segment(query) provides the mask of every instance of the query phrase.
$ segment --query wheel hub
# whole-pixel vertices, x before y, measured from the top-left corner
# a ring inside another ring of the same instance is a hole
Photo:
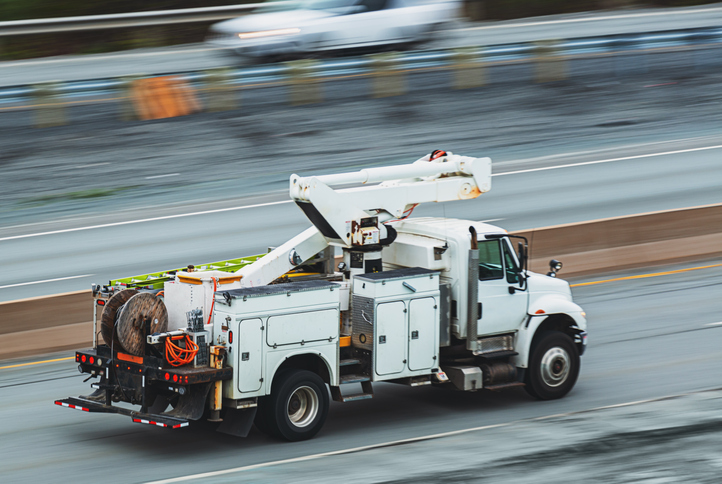
[[[295,390],[289,398],[287,409],[289,419],[292,424],[297,427],[305,427],[311,424],[314,420],[319,410],[319,400],[318,396],[314,390],[307,386],[302,386]]]
[[[545,384],[551,387],[557,387],[563,384],[568,378],[570,371],[570,357],[567,351],[559,347],[552,347],[544,355],[541,361],[541,377]]]

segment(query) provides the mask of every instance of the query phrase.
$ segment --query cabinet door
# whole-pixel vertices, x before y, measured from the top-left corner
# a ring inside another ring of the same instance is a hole
[[[238,378],[238,388],[240,392],[253,392],[258,391],[261,387],[262,370],[263,366],[262,362],[263,324],[262,320],[258,318],[245,319],[240,322],[236,336],[238,339],[238,349],[236,367]]]
[[[436,359],[438,347],[437,338],[439,333],[438,328],[438,311],[435,298],[431,297],[421,298],[411,300],[409,306],[409,332],[408,336],[409,346],[409,352],[408,365],[410,370],[421,370],[433,368],[437,363]]]
[[[406,365],[406,337],[407,339],[405,304],[399,300],[395,302],[381,303],[376,307],[375,350],[375,366],[377,375],[388,375],[402,372]]]

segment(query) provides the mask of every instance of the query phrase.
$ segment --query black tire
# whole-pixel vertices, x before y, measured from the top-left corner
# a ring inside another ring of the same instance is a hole
[[[541,400],[548,400],[562,398],[575,386],[580,370],[580,357],[576,346],[568,335],[557,331],[542,333],[532,349],[525,380],[525,389],[532,396]]]
[[[316,435],[321,429],[325,422],[328,413],[329,403],[328,389],[322,379],[314,373],[304,370],[285,370],[278,375],[274,382],[271,396],[267,398],[266,404],[263,410],[265,425],[275,436],[290,441],[299,441],[309,439]]]
[[[261,397],[258,399],[257,410],[256,415],[254,419],[254,424],[258,430],[267,435],[273,436],[274,434],[268,423],[269,418],[268,415],[269,412],[267,411],[270,404],[270,397]]]

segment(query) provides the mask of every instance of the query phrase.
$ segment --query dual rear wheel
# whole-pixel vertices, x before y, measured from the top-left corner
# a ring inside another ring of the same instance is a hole
[[[329,407],[329,395],[325,384],[319,376],[309,371],[303,370],[284,370],[279,373],[274,382],[271,395],[260,401],[255,423],[260,430],[270,435],[290,441],[297,441],[309,439],[316,435],[323,426],[327,416]]]

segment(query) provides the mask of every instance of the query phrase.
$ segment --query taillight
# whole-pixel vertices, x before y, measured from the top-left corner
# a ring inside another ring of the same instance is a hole
[[[89,359],[89,363],[92,365],[93,365],[95,360],[94,357],[91,356]]]
[[[87,358],[86,359],[86,355],[82,355],[81,360],[82,363],[85,363]]]
[[[176,374],[173,375],[173,380],[174,382],[178,382],[178,375]]]
[[[167,371],[164,376],[166,381],[170,380],[170,375]]]
[[[229,333],[229,343],[232,344],[233,342],[233,333],[231,330]]]

